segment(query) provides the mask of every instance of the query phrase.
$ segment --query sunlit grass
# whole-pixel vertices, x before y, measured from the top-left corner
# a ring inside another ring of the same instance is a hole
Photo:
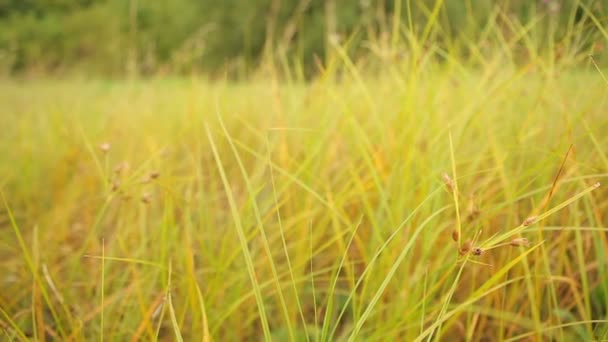
[[[608,338],[608,280],[606,273],[606,189],[595,184],[607,182],[608,88],[600,72],[602,67],[576,53],[560,60],[542,56],[524,23],[511,22],[514,36],[506,37],[493,25],[487,29],[496,40],[494,54],[473,50],[470,60],[432,44],[436,29],[424,27],[418,40],[413,35],[391,41],[391,49],[408,46],[407,55],[384,61],[372,51],[366,60],[351,60],[345,46],[336,46],[319,77],[307,82],[293,75],[280,79],[261,74],[246,82],[206,81],[200,78],[135,81],[1,81],[0,190],[5,201],[0,210],[0,310],[3,337],[69,340],[352,340],[505,340],[519,338],[582,340]],[[515,56],[523,48],[529,54],[527,63],[519,63]]]

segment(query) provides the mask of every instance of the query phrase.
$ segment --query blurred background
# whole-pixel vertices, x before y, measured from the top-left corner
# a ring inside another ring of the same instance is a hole
[[[34,76],[99,75],[107,77],[138,77],[156,75],[200,73],[233,77],[243,77],[265,65],[277,65],[298,71],[307,77],[314,75],[327,58],[330,43],[341,42],[352,57],[376,55],[378,61],[401,58],[408,50],[401,42],[407,42],[408,35],[436,35],[432,43],[462,57],[475,54],[471,49],[491,48],[494,38],[484,37],[490,26],[503,27],[505,42],[523,29],[530,31],[533,40],[519,43],[534,45],[533,50],[555,54],[596,54],[599,62],[608,34],[605,29],[608,0],[506,0],[502,1],[364,0],[154,0],[0,0],[0,75],[9,76],[19,75]],[[426,24],[434,16],[438,22],[431,32],[424,32]],[[561,40],[568,41],[568,46],[560,45]],[[437,5],[441,9],[435,14],[434,10]],[[406,37],[396,41],[395,36]],[[528,58],[523,51],[521,59]]]

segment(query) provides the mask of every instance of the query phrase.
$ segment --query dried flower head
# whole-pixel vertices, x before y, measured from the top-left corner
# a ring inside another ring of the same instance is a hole
[[[111,191],[113,192],[117,191],[120,187],[121,184],[119,180],[115,180],[112,182]]]
[[[526,218],[522,224],[524,226],[528,226],[534,223],[538,218],[538,216],[533,216]]]
[[[471,240],[467,240],[460,246],[459,250],[459,254],[461,255],[465,255],[470,252],[472,248],[472,244]]]
[[[456,186],[455,187],[455,182],[450,178],[448,174],[444,172],[441,176],[443,181],[446,185],[451,191],[454,191]]]
[[[472,252],[473,255],[477,256],[481,256],[485,252],[482,248],[478,247],[474,247],[471,252]]]
[[[455,242],[458,242],[460,239],[460,233],[458,229],[454,229],[451,234],[452,238]]]
[[[515,247],[524,246],[524,247],[529,245],[529,242],[527,238],[514,238],[510,243],[510,245]]]
[[[99,145],[100,150],[104,153],[106,153],[110,150],[111,146],[108,142],[104,142]]]
[[[124,171],[128,169],[129,167],[129,166],[128,162],[122,162],[118,164],[113,168],[114,173],[119,174]]]

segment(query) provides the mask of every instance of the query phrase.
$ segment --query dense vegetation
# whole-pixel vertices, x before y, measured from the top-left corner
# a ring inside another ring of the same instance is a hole
[[[581,341],[608,340],[608,138],[605,4],[598,1],[500,1],[484,7],[473,1],[408,1],[393,3],[378,1],[248,1],[0,1],[2,63],[6,76],[0,79],[0,307],[0,340],[79,341],[430,341]]]
[[[450,1],[420,0],[412,1],[365,0],[357,1],[317,0],[163,0],[152,1],[134,0],[1,0],[0,5],[0,71],[6,74],[25,73],[51,73],[63,75],[67,72],[116,76],[200,72],[241,76],[248,74],[266,60],[301,69],[307,76],[318,72],[318,60],[326,62],[331,40],[348,41],[351,57],[369,54],[369,42],[380,42],[397,33],[422,32],[429,21],[435,23],[428,35],[435,38],[434,44],[438,47],[465,56],[473,54],[470,44],[482,40],[490,23],[501,26],[505,32],[513,31],[514,24],[529,28],[530,43],[541,53],[556,49],[550,44],[573,40],[568,34],[578,34],[577,46],[561,47],[562,54],[587,50],[602,37],[597,22],[604,22],[608,11],[607,3],[597,0],[560,0]],[[401,46],[394,54],[406,53],[408,46]]]

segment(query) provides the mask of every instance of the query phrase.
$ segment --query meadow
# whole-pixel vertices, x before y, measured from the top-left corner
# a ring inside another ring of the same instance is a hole
[[[156,340],[167,341],[257,341],[415,341],[608,340],[607,210],[608,146],[608,83],[603,66],[585,53],[557,56],[534,45],[523,27],[511,42],[494,41],[494,49],[480,50],[468,59],[422,42],[409,41],[406,55],[375,53],[372,47],[368,60],[352,60],[338,44],[317,78],[305,80],[294,67],[278,78],[271,67],[247,81],[193,77],[132,80],[71,79],[5,79],[0,82],[0,194],[0,317],[2,340],[121,341]],[[524,50],[527,62],[517,60]]]

